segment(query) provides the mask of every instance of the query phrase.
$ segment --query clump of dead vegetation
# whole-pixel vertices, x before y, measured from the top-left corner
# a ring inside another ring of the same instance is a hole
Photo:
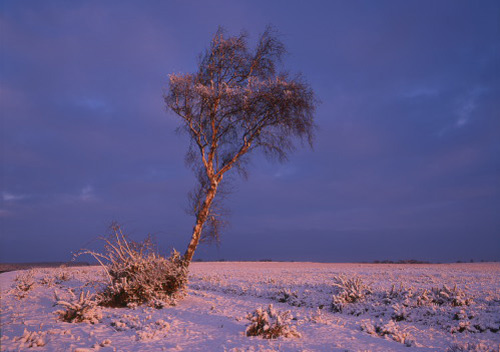
[[[297,306],[299,307],[304,303],[299,299],[298,295],[298,291],[293,291],[287,288],[282,288],[284,289],[280,289],[274,299],[281,303],[287,303],[293,306]]]
[[[422,305],[430,304],[443,305],[450,305],[454,307],[464,306],[468,306],[473,303],[473,299],[467,296],[464,291],[458,289],[456,285],[452,288],[450,288],[445,285],[441,287],[434,287],[429,291],[425,290],[421,295],[417,301]]]
[[[35,270],[33,269],[23,271],[18,274],[14,280],[15,284],[11,291],[12,294],[19,299],[25,298],[32,289],[36,287],[37,283],[35,277]]]
[[[281,336],[286,337],[300,337],[301,335],[296,331],[295,326],[291,325],[293,317],[289,311],[281,312],[277,311],[271,304],[266,309],[260,308],[257,309],[253,312],[248,314],[247,318],[251,322],[246,331],[246,336],[260,336],[266,339],[274,339]]]
[[[23,335],[14,339],[14,341],[18,341],[19,343],[19,348],[21,349],[25,347],[28,348],[42,347],[46,345],[46,332],[38,331],[30,331],[26,329],[24,329]]]
[[[117,224],[112,224],[112,234],[104,238],[104,253],[85,249],[76,255],[90,254],[99,262],[104,269],[107,277],[107,282],[103,289],[98,293],[100,305],[112,307],[132,307],[143,304],[159,308],[169,305],[174,305],[177,299],[184,295],[184,289],[187,285],[188,265],[175,249],[168,259],[159,254],[152,240],[149,236],[142,242],[135,242],[127,238]]]
[[[335,312],[342,312],[343,308],[348,304],[363,301],[366,297],[366,296],[372,293],[372,289],[361,280],[360,278],[356,277],[349,278],[343,274],[338,276],[334,277],[334,281],[332,285],[337,288],[339,292],[332,297],[332,310]]]
[[[496,347],[491,347],[487,345],[480,342],[479,343],[471,342],[463,342],[459,343],[454,343],[450,346],[448,348],[445,352],[496,352],[500,351],[500,346]]]
[[[388,321],[390,322],[384,324],[382,321],[374,323],[370,321],[364,321],[361,326],[361,330],[366,332],[369,334],[386,338],[402,344],[406,345],[407,347],[416,346],[416,344],[410,333],[403,330],[392,320]]]
[[[70,297],[69,299],[62,299],[55,291],[55,298],[56,302],[55,305],[59,305],[65,308],[55,312],[58,316],[60,320],[71,323],[88,322],[86,323],[94,324],[98,323],[102,318],[101,308],[98,306],[100,302],[100,297],[87,291],[88,292],[81,291],[78,299],[72,290],[68,290]]]
[[[20,300],[27,297],[30,292],[37,287],[42,286],[52,287],[60,284],[64,281],[69,280],[70,276],[65,270],[60,269],[54,273],[53,272],[47,273],[47,271],[39,269],[31,268],[32,269],[23,270],[15,277],[13,286],[10,293]]]

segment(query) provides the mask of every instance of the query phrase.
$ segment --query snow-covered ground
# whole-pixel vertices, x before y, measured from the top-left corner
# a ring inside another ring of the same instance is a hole
[[[36,269],[31,272],[9,272],[0,275],[1,293],[1,351],[33,350],[38,351],[296,351],[499,351],[500,340],[500,263],[443,264],[437,265],[354,264],[220,262],[220,263],[192,263],[187,296],[175,306],[158,309],[140,306],[136,308],[102,308],[94,323],[69,323],[58,320],[55,293],[70,300],[68,288],[73,290],[77,299],[81,291],[92,291],[98,281],[105,280],[99,267],[53,269]],[[285,337],[269,340],[244,334],[251,321],[246,317],[260,307],[267,309],[271,303],[277,312],[290,311],[294,318],[289,322],[301,337]]]

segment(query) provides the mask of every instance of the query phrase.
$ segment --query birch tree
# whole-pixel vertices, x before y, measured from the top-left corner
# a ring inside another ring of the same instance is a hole
[[[171,74],[164,98],[167,107],[179,117],[181,122],[179,129],[190,137],[190,146],[185,159],[197,174],[198,184],[190,194],[192,210],[196,220],[188,247],[184,255],[185,262],[190,263],[201,238],[219,239],[221,218],[217,211],[217,196],[226,173],[233,169],[244,175],[249,155],[258,150],[274,160],[285,161],[289,152],[294,150],[296,140],[309,143],[312,147],[316,100],[312,88],[299,76],[277,71],[286,48],[272,28],[268,26],[253,49],[249,47],[246,33],[229,37],[221,27],[213,37],[209,47],[200,56],[198,72],[187,74]]]

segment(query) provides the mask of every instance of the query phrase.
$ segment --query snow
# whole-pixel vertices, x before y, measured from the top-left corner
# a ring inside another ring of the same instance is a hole
[[[142,306],[135,308],[98,308],[97,318],[78,323],[70,323],[59,320],[61,305],[55,305],[57,297],[81,297],[81,291],[87,297],[104,277],[101,267],[46,269],[0,273],[1,297],[1,351],[211,351],[252,352],[263,351],[445,351],[452,346],[458,351],[498,351],[500,342],[500,263],[439,264],[433,265],[286,263],[263,262],[192,263],[187,296],[174,306],[158,309]],[[259,336],[245,336],[255,311],[269,309],[270,304],[278,315],[294,317],[284,320],[296,334],[274,339],[265,339]],[[340,301],[342,310],[335,311]]]

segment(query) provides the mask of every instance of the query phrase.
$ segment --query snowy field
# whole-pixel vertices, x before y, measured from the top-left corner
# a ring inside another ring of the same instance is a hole
[[[78,300],[81,291],[92,291],[105,278],[100,267],[38,269],[0,274],[1,294],[1,351],[220,351],[490,351],[500,351],[500,263],[443,264],[439,265],[279,263],[222,262],[217,263],[192,263],[187,297],[178,301],[176,306],[159,309],[141,306],[134,308],[100,308],[95,314],[93,323],[69,323],[58,320],[57,311],[63,309],[56,302],[55,291],[59,300]],[[272,311],[282,315],[282,321],[296,336],[267,339],[256,336],[246,336],[246,331],[251,322],[247,316],[258,308],[268,309],[272,303]],[[290,311],[288,318],[283,314]]]

